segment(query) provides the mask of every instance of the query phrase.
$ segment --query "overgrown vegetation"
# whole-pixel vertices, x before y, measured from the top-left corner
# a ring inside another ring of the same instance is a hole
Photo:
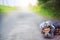
[[[38,0],[38,6],[34,7],[32,7],[34,11],[39,13],[44,16],[50,18],[55,18],[60,19],[60,0]]]
[[[4,14],[10,12],[14,10],[16,10],[16,8],[15,7],[11,7],[2,5],[0,5],[0,14]]]

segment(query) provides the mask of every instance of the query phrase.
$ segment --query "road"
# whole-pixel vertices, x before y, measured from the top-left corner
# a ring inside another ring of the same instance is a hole
[[[40,31],[41,31],[39,27],[39,24],[44,21],[45,21],[45,18],[41,16],[39,16],[39,15],[32,12],[24,12],[16,11],[14,12],[13,12],[9,14],[4,15],[2,19],[2,27],[1,36],[2,34],[1,40],[56,40],[54,39],[44,39],[41,34]]]

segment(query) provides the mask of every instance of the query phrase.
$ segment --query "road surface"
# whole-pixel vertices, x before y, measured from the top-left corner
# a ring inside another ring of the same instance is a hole
[[[4,15],[2,18],[2,29],[1,33],[2,37],[1,35],[1,40],[56,40],[54,39],[44,39],[41,34],[40,31],[41,31],[39,27],[39,24],[44,21],[45,21],[45,18],[36,14],[32,12],[22,12],[17,11],[13,12],[9,14]]]

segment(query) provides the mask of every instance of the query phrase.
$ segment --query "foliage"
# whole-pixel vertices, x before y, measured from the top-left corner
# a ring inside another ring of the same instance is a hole
[[[2,5],[0,5],[0,14],[2,14],[10,12],[14,10],[16,10],[16,8],[15,7],[11,7]]]
[[[36,12],[39,12],[41,14],[47,17],[50,17],[50,18],[59,18],[60,19],[60,0],[38,0],[38,5],[37,8],[34,9]],[[39,9],[39,10],[38,9]],[[37,10],[38,10],[38,11]]]

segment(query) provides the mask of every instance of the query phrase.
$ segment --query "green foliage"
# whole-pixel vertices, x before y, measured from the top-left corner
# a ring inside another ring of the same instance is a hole
[[[39,11],[37,11],[41,14],[46,16],[47,17],[55,18],[59,18],[60,20],[60,0],[38,0],[38,5]],[[35,10],[37,10],[36,7]]]
[[[17,9],[14,7],[15,8],[12,7],[0,5],[0,14],[2,14],[10,12]]]
[[[54,10],[52,9],[56,10],[60,10],[60,0],[49,0],[44,3],[43,2],[39,1],[38,0],[39,4],[38,2],[39,5],[45,4],[41,7],[48,9],[50,9]],[[41,4],[39,3],[41,2]],[[43,1],[44,0],[42,0],[42,1]]]
[[[38,0],[39,3],[45,3],[49,0]]]

